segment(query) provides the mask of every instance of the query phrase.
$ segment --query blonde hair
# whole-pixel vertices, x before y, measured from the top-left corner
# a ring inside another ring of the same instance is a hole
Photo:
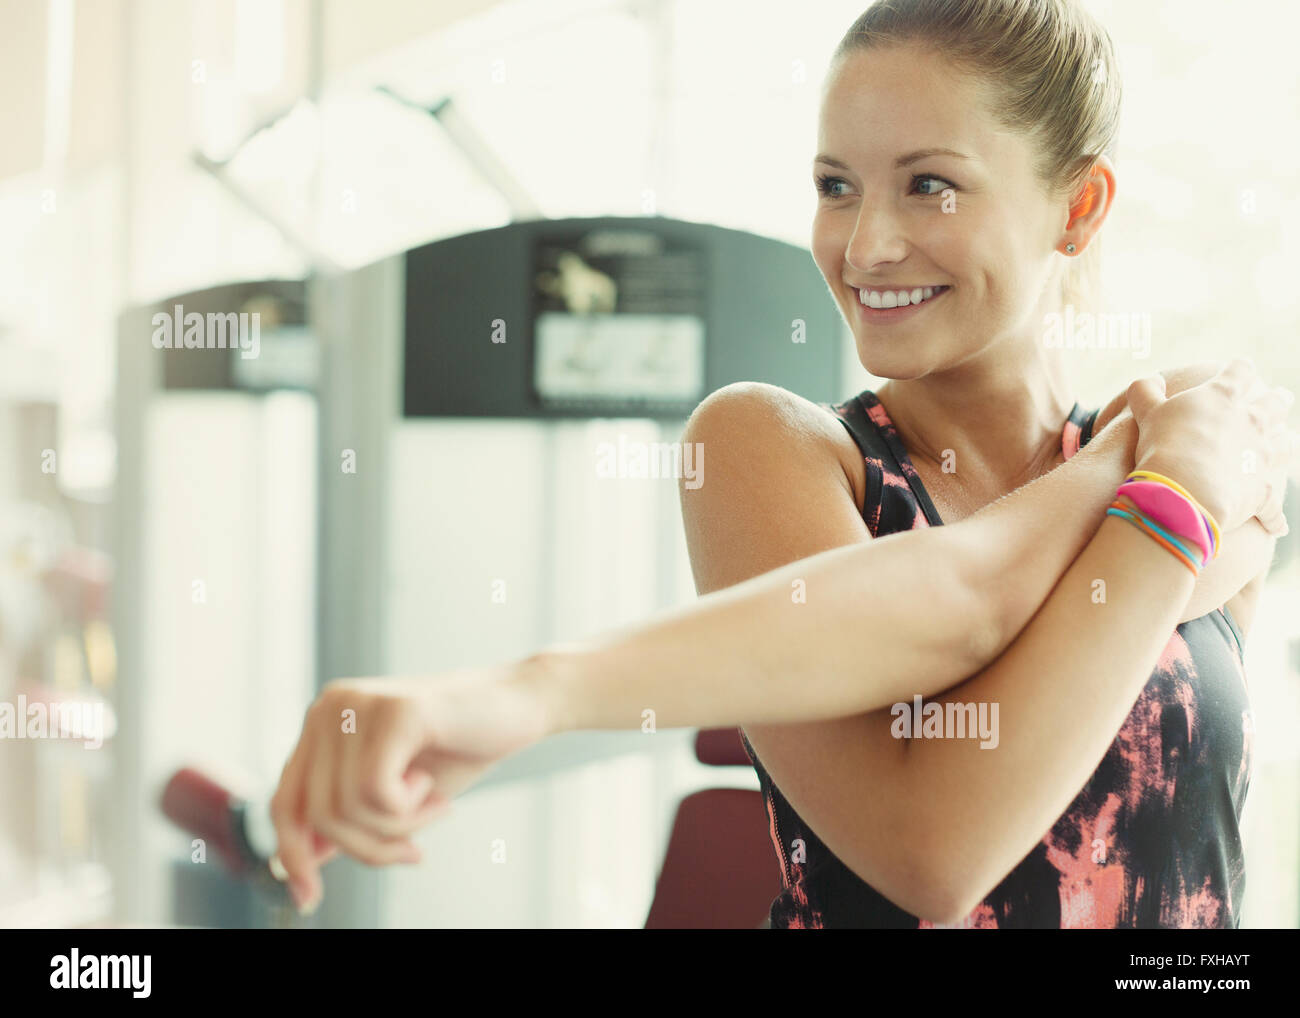
[[[939,52],[986,87],[989,110],[1003,127],[1027,135],[1037,148],[1035,171],[1049,196],[1074,199],[1080,195],[1098,157],[1104,153],[1114,160],[1122,91],[1113,45],[1105,29],[1075,0],[878,0],[857,19],[838,45],[832,60],[832,69],[849,53],[895,44],[923,44]],[[1091,305],[1099,299],[1099,237],[1094,237],[1087,251],[1068,262],[1062,286],[1061,304]]]

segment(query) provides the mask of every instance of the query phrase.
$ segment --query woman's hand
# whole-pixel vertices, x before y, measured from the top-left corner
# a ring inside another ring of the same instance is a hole
[[[1227,366],[1227,361],[1203,361],[1158,372],[1165,381],[1165,393],[1169,398],[1190,388],[1208,381]],[[1094,434],[1100,433],[1108,424],[1128,409],[1127,400],[1127,391],[1121,391],[1113,400],[1100,410],[1094,425]]]
[[[438,677],[344,679],[329,683],[307,712],[300,738],[283,772],[270,808],[277,832],[278,852],[271,868],[287,882],[301,910],[311,912],[322,898],[319,868],[340,850],[370,865],[419,862],[420,854],[411,837],[449,807],[450,800],[478,780],[491,765],[552,733],[548,706],[525,678],[524,664],[459,670]]]
[[[1126,395],[1139,429],[1135,466],[1169,476],[1187,489],[1216,520],[1225,534],[1256,516],[1271,533],[1285,533],[1286,525],[1282,505],[1288,471],[1295,468],[1300,436],[1287,428],[1287,416],[1294,397],[1286,390],[1265,385],[1250,362],[1236,358],[1206,381],[1173,395],[1167,395],[1165,377],[1157,374],[1131,383]]]

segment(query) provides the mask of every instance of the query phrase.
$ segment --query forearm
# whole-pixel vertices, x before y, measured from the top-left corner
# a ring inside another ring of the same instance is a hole
[[[1001,499],[961,522],[971,543],[987,550],[977,561],[976,569],[987,577],[987,589],[998,599],[995,609],[997,639],[992,645],[993,657],[1001,654],[1039,609],[1064,571],[1093,537],[1120,484],[1134,468],[1137,428],[1131,414],[1124,413],[1106,427],[1064,466]],[[1270,564],[1275,541],[1257,522],[1253,521],[1224,535],[1218,557],[1202,570],[1177,622],[1195,619],[1225,604]]]
[[[652,710],[657,728],[816,720],[873,710],[922,685],[936,691],[954,684],[989,658],[989,606],[974,590],[967,567],[968,548],[954,528],[941,527],[831,549],[702,596],[690,604],[581,643],[552,646],[518,664],[518,681],[543,700],[551,731],[639,728],[646,710]]]
[[[925,853],[932,878],[945,881],[951,914],[965,914],[1018,863],[1059,817],[1098,766],[1173,635],[1178,616],[1194,585],[1186,568],[1131,523],[1107,516],[1098,534],[1064,576],[1038,614],[995,664],[935,701],[997,705],[996,748],[985,749],[974,739],[911,740],[905,749],[900,798],[910,804],[910,842]],[[1097,597],[1097,580],[1105,581],[1104,600]]]

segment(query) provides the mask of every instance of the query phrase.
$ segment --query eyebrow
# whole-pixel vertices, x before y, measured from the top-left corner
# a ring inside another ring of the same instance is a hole
[[[895,160],[895,166],[901,168],[931,156],[947,156],[967,160],[971,157],[963,153],[950,149],[941,147],[933,147],[914,151],[902,156]],[[821,163],[847,170],[851,169],[847,164],[826,154],[820,154],[814,159],[814,163]]]

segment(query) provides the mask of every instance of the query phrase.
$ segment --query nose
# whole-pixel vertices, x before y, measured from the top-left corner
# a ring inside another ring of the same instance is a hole
[[[904,258],[908,247],[906,238],[893,209],[882,203],[863,200],[845,254],[846,262],[856,272],[863,275],[870,274],[878,265],[898,262]]]

